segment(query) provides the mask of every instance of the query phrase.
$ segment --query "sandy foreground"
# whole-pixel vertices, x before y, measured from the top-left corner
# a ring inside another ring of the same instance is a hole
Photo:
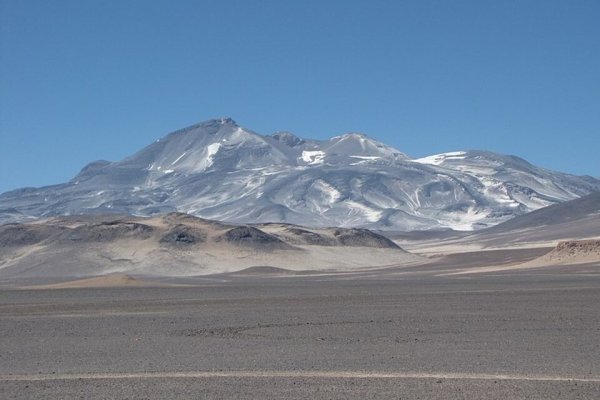
[[[350,248],[307,246],[301,258],[293,253],[268,253],[262,256],[256,254],[240,257],[241,264],[236,267],[214,269],[217,273],[209,274],[210,270],[203,270],[201,275],[184,275],[164,276],[164,268],[158,268],[160,274],[147,273],[131,274],[101,270],[101,275],[81,278],[77,277],[60,276],[49,279],[32,278],[5,282],[6,287],[25,289],[45,289],[188,286],[204,279],[224,281],[237,277],[272,278],[282,277],[333,276],[343,279],[368,276],[378,276],[384,273],[418,275],[454,276],[509,271],[513,272],[583,264],[591,266],[600,265],[600,238],[582,240],[550,241],[532,246],[506,246],[499,248],[472,250],[476,244],[469,243],[465,246],[457,244],[450,248],[445,243],[438,247],[434,246],[409,247],[413,252],[424,251],[420,254],[356,247]],[[230,262],[238,256],[229,254],[222,258]],[[265,266],[246,266],[260,263],[263,256]],[[310,268],[311,262],[318,264]],[[268,264],[279,265],[274,267]]]
[[[280,275],[235,274],[183,279],[169,282],[191,286],[149,287],[143,279],[114,277],[107,280],[117,287],[60,288],[31,290],[0,289],[0,397],[8,399],[52,398],[201,398],[364,399],[372,398],[493,399],[520,398],[543,399],[596,399],[600,394],[599,342],[600,308],[600,268],[593,263],[456,276],[443,276],[439,273],[453,267],[448,259],[446,265],[430,266],[429,271],[387,269],[347,275]],[[500,259],[503,255],[490,253],[489,257]],[[99,280],[88,280],[85,284],[98,284]]]

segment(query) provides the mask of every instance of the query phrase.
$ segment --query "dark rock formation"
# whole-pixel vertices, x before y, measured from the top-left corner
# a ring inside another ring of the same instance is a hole
[[[364,247],[387,248],[392,248],[401,249],[393,241],[383,236],[366,229],[349,229],[339,228],[334,231],[334,235],[341,244],[345,246],[359,246]]]
[[[285,243],[281,240],[274,236],[264,232],[256,228],[248,226],[241,226],[230,229],[221,236],[221,239],[234,244],[245,246],[250,246],[265,250],[274,249],[292,249],[293,247]]]
[[[188,245],[200,243],[204,242],[206,239],[206,234],[199,230],[185,225],[180,224],[175,226],[162,236],[160,240],[161,243],[166,243],[174,245]]]

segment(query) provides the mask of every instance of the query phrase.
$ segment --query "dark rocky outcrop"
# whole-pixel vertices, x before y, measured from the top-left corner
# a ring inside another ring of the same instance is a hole
[[[595,254],[600,255],[600,240],[590,239],[592,240],[565,241],[559,242],[554,251],[556,254],[572,256],[576,255]]]
[[[314,232],[303,229],[292,227],[286,228],[286,232],[290,233],[297,237],[297,241],[308,245],[329,246],[336,245],[335,241],[331,240],[331,239]]]
[[[277,249],[292,249],[293,247],[285,243],[278,238],[259,229],[249,226],[240,226],[231,229],[224,233],[219,239],[226,241],[226,242],[244,246],[249,246],[264,250]]]
[[[173,227],[166,233],[161,237],[160,242],[175,245],[189,245],[201,243],[206,241],[206,234],[200,230],[184,225],[180,224]]]
[[[53,225],[15,224],[8,224],[6,225],[0,225],[0,247],[15,246],[20,246],[33,245],[41,242],[67,229]]]
[[[154,230],[151,226],[139,223],[120,221],[108,221],[99,223],[87,224],[76,227],[64,233],[62,239],[73,241],[90,242],[104,242],[127,238],[146,239],[150,237]]]
[[[348,246],[384,248],[390,248],[401,249],[393,241],[383,236],[366,229],[352,229],[338,228],[334,230],[334,235],[341,245]]]

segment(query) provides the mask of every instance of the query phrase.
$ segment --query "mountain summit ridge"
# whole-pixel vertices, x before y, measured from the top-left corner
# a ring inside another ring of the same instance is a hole
[[[59,215],[117,213],[145,216],[177,211],[205,218],[238,223],[283,222],[314,226],[336,226],[394,230],[435,229],[447,228],[469,230],[487,227],[539,208],[600,191],[600,180],[591,177],[566,174],[537,167],[518,157],[477,150],[449,152],[413,159],[400,151],[361,133],[352,132],[325,140],[304,139],[289,132],[277,132],[271,135],[262,135],[239,125],[231,118],[223,117],[198,123],[170,133],[122,160],[111,162],[100,160],[87,164],[70,182],[46,187],[17,189],[0,195],[0,222],[12,222]]]

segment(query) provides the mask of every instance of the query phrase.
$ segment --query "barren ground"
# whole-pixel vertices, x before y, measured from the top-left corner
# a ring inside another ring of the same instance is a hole
[[[476,254],[450,256],[431,266],[326,275],[286,275],[274,270],[256,270],[238,274],[173,280],[166,283],[197,286],[45,289],[31,290],[0,289],[0,398],[238,398],[363,399],[367,398],[488,399],[526,398],[535,399],[600,399],[600,266],[595,263],[446,276],[446,272],[478,266]],[[539,249],[518,252],[486,252],[487,262],[507,262],[537,258]]]

